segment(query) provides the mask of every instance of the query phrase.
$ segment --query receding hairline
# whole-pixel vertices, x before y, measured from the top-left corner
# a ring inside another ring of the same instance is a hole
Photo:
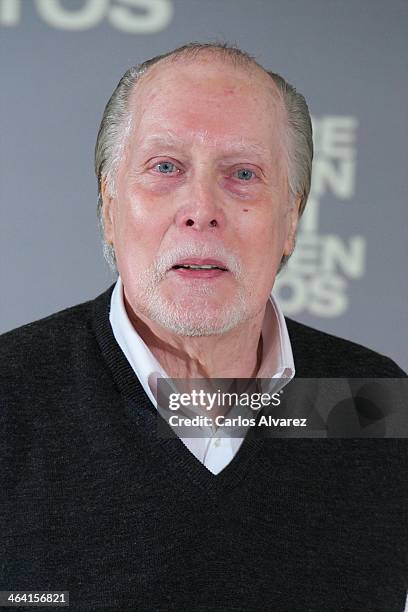
[[[134,96],[137,91],[139,86],[149,81],[155,77],[155,74],[167,64],[173,65],[178,64],[186,65],[207,64],[215,57],[225,64],[246,72],[251,79],[257,74],[264,82],[266,87],[272,95],[273,99],[278,102],[286,120],[287,117],[287,111],[282,94],[269,72],[250,55],[237,49],[228,47],[208,45],[203,47],[191,47],[187,46],[162,57],[151,65],[145,68],[135,82],[129,96],[128,100],[129,110]]]

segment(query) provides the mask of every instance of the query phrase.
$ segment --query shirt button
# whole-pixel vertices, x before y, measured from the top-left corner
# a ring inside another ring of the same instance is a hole
[[[219,447],[221,443],[221,441],[218,437],[216,440],[215,438],[214,445],[215,447]]]

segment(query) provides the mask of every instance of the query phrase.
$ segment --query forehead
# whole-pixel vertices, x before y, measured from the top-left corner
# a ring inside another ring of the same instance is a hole
[[[149,69],[137,82],[129,101],[132,118],[132,133],[135,140],[153,139],[170,131],[176,141],[190,138],[218,146],[232,142],[238,146],[247,144],[258,148],[274,149],[280,144],[283,137],[286,115],[282,100],[272,79],[260,68],[255,65],[244,66],[216,57],[173,60],[163,60]]]

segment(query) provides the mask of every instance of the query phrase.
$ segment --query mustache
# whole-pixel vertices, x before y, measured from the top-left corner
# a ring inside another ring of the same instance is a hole
[[[233,253],[221,245],[198,244],[193,242],[187,242],[181,245],[177,245],[165,252],[157,255],[152,265],[157,281],[163,279],[168,271],[181,260],[189,257],[215,259],[221,261],[230,272],[239,280],[242,275],[242,265],[238,257]]]

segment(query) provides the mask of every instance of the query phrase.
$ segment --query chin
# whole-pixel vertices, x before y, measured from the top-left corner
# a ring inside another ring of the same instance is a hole
[[[189,337],[206,337],[216,335],[224,334],[230,331],[236,327],[237,323],[232,320],[220,322],[206,317],[197,318],[189,317],[188,319],[184,317],[177,318],[173,316],[171,316],[164,318],[157,318],[156,321],[158,323],[168,330],[180,336]]]
[[[221,304],[219,302],[215,303],[208,299],[187,299],[168,301],[156,295],[154,299],[150,299],[145,302],[144,314],[151,320],[177,335],[189,337],[199,337],[225,334],[250,318],[247,301],[239,295],[233,300],[226,301]]]

